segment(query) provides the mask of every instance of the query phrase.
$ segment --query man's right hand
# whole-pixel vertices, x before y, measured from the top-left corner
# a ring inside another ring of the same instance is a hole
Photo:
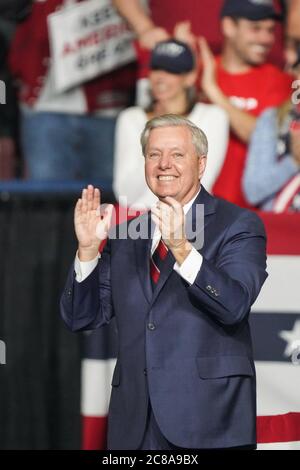
[[[113,207],[112,205],[107,205],[104,210],[100,207],[101,202],[99,189],[89,185],[87,188],[83,189],[81,198],[77,202],[74,214],[74,221],[75,231],[78,241],[78,256],[80,261],[90,261],[96,258],[101,242],[107,238],[111,222]]]

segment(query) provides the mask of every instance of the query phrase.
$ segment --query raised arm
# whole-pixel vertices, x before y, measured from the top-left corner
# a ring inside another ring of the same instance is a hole
[[[210,101],[223,109],[227,114],[229,118],[231,129],[243,142],[248,143],[256,124],[256,118],[248,113],[237,108],[222,91],[217,82],[215,71],[216,66],[214,57],[205,39],[200,37],[199,44],[200,52],[201,56],[200,57],[203,64],[203,72],[201,85],[203,90]]]
[[[139,0],[113,0],[113,3],[121,15],[129,24],[132,29],[136,34],[141,45],[142,46],[148,49],[152,49],[156,44],[156,43],[167,39],[169,36],[166,30],[155,25]]]
[[[88,276],[81,283],[76,280],[75,268],[73,264],[70,270],[64,290],[61,299],[61,314],[63,319],[69,328],[73,331],[97,328],[109,322],[113,315],[113,311],[111,303],[110,278],[110,245],[108,242],[101,257],[100,263],[98,263],[98,252],[100,243],[107,238],[110,226],[113,207],[111,205],[101,208],[100,203],[100,190],[90,185],[82,191],[82,196],[77,202],[74,213],[74,221],[75,231],[78,241],[78,250],[75,262],[81,265],[94,264]]]

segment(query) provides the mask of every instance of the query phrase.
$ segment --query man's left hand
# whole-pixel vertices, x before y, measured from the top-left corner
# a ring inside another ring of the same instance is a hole
[[[181,204],[171,197],[166,197],[163,202],[159,201],[156,206],[151,209],[153,222],[158,226],[162,236],[162,238],[167,247],[171,250],[177,262],[181,265],[192,249],[192,246],[187,239],[185,233],[185,215]]]

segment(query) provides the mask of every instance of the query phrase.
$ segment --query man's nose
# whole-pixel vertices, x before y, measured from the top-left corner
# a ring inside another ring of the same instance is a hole
[[[159,166],[160,168],[165,170],[166,169],[171,168],[172,164],[172,160],[170,156],[166,155],[162,155],[159,161]]]

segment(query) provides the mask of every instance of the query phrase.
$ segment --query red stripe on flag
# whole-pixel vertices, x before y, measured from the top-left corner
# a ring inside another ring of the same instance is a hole
[[[90,417],[82,416],[82,450],[106,450],[107,446],[107,416],[103,417]]]
[[[300,214],[276,214],[259,212],[259,214],[265,225],[268,239],[267,248],[268,255],[300,255]]]
[[[283,415],[263,416],[257,417],[257,439],[258,443],[288,442],[295,441],[300,441],[300,413],[288,413]]]

